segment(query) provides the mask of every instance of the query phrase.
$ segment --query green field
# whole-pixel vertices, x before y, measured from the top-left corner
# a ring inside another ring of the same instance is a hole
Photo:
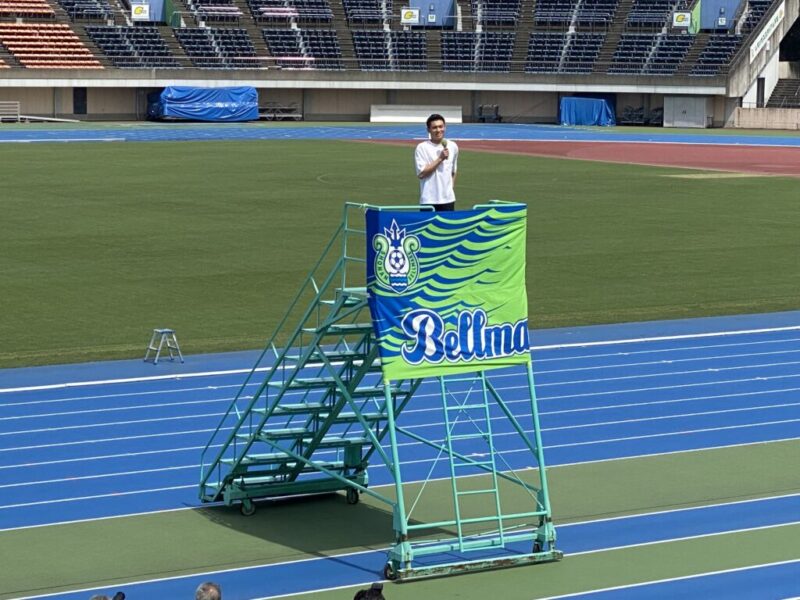
[[[175,327],[185,354],[261,347],[341,218],[343,201],[389,204],[415,204],[417,195],[410,147],[331,141],[256,141],[252,142],[28,144],[2,145],[0,156],[4,171],[0,263],[3,315],[0,321],[0,367],[140,357],[152,327]],[[692,171],[462,151],[457,192],[462,208],[492,198],[523,201],[530,206],[527,268],[531,321],[534,328],[797,309],[800,303],[799,212],[795,179],[777,177],[683,178]]]

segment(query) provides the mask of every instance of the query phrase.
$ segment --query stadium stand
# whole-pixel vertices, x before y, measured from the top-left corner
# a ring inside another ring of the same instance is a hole
[[[776,0],[748,0],[747,5],[747,11],[745,17],[745,21],[741,27],[741,31],[743,34],[747,34],[753,31],[760,23],[775,1]]]
[[[352,24],[358,25],[371,24],[381,24],[391,16],[392,6],[391,0],[384,2],[380,0],[343,0],[343,4],[348,21]]]
[[[101,69],[102,65],[68,25],[52,23],[0,23],[0,43],[23,67],[41,69]]]
[[[238,23],[243,14],[240,8],[233,3],[233,0],[187,0],[187,3],[192,13],[202,22],[229,22]]]
[[[259,22],[274,23],[279,22],[328,23],[332,20],[333,14],[328,0],[246,0],[254,19]]]
[[[520,0],[471,0],[471,6],[472,12],[477,22],[484,25],[505,26],[513,27],[517,24],[520,17]],[[616,0],[607,0],[613,2]]]
[[[156,27],[140,26],[136,27],[116,26],[101,26],[87,25],[85,29],[87,33],[102,52],[111,59],[114,66],[118,68],[181,68],[180,64],[175,58]]]
[[[616,0],[594,0],[591,2],[583,2],[579,5],[576,16],[576,23],[580,26],[601,27],[606,28],[610,26],[614,19],[618,1]]]
[[[742,37],[738,35],[716,34],[710,37],[707,44],[698,57],[689,74],[691,76],[717,76],[729,63],[731,58],[739,48],[742,41]]]
[[[573,20],[578,4],[578,0],[538,0],[535,5],[534,14],[534,18],[537,24],[544,25],[558,25],[566,27],[570,25]]]
[[[559,71],[563,49],[567,42],[567,34],[563,33],[547,32],[534,32],[530,35],[525,71],[529,73],[555,73]]]
[[[627,18],[627,25],[634,28],[660,29],[666,26],[677,3],[676,0],[633,0],[631,8]]]
[[[44,0],[2,0],[0,3],[0,18],[16,18],[20,19],[25,18],[40,18],[49,19],[56,16],[51,6]]]
[[[200,68],[220,68],[227,69],[250,68],[259,68],[261,65],[252,42],[244,29],[222,28],[176,28],[173,33],[194,65]]]
[[[111,7],[107,0],[58,0],[60,4],[73,21],[80,20],[90,21],[97,20],[107,20],[113,18],[113,12]]]
[[[442,32],[442,58],[444,71],[469,72],[475,71],[482,72],[508,72],[510,68],[510,61],[513,50],[515,36],[514,32],[494,31],[485,31],[481,32]]]

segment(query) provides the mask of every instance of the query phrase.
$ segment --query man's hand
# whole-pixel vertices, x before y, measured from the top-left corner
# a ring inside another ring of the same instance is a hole
[[[448,158],[449,158],[449,149],[445,147],[440,153],[440,158],[442,163],[443,162]]]

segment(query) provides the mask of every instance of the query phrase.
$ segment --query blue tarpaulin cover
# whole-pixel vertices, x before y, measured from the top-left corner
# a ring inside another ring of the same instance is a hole
[[[561,99],[560,108],[560,123],[563,125],[589,125],[612,126],[616,125],[614,114],[608,102],[603,99],[572,97],[565,97]]]
[[[183,86],[168,86],[161,92],[148,95],[148,117],[153,119],[168,118],[186,119],[198,121],[231,122],[258,120],[258,94],[254,87],[248,86],[213,88],[206,88]]]

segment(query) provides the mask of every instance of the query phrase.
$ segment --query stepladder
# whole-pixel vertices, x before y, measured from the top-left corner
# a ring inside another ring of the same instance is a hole
[[[184,361],[174,329],[164,328],[155,328],[147,347],[144,359],[145,362],[152,360],[153,364],[158,364],[162,351],[166,350],[170,360],[174,361],[176,357],[183,363]],[[154,353],[151,358],[151,353]]]

